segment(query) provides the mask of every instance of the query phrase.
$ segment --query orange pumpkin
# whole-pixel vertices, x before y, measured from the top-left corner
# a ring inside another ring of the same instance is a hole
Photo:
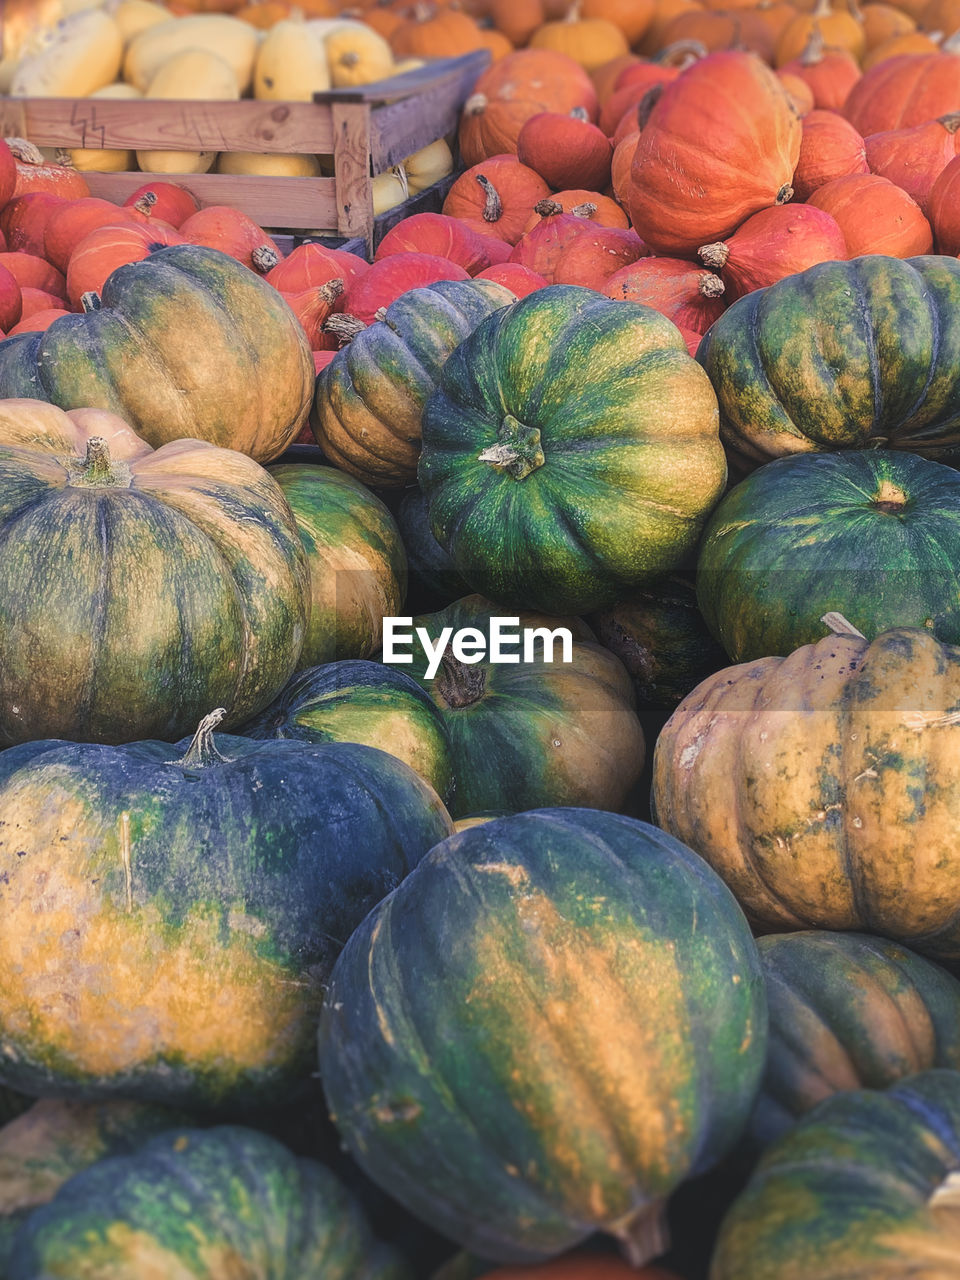
[[[945,167],[960,151],[960,113],[954,113],[923,124],[873,135],[865,139],[866,157],[871,172],[887,178],[912,196],[926,216],[933,185]]]
[[[396,58],[433,58],[456,57],[481,48],[478,25],[466,14],[450,8],[431,7],[418,3],[409,19],[397,27],[389,38],[390,46]]]
[[[850,258],[868,254],[883,254],[891,257],[906,258],[931,253],[933,248],[932,229],[922,211],[909,195],[886,178],[868,173],[836,179],[818,188],[809,198],[807,203],[830,213],[842,228]]]
[[[526,233],[536,227],[542,218],[564,214],[571,214],[599,226],[626,229],[630,226],[624,209],[614,200],[596,191],[577,188],[554,192],[536,205],[524,229]]]
[[[65,272],[72,253],[81,240],[91,231],[97,227],[131,221],[125,212],[109,201],[93,197],[85,197],[74,201],[66,201],[54,207],[44,226],[44,255],[60,272]]]
[[[638,43],[646,33],[655,13],[655,0],[580,0],[580,11],[583,19],[601,19],[612,23],[622,31],[628,45],[632,47]]]
[[[812,91],[815,108],[840,111],[854,86],[862,76],[858,60],[847,50],[826,48],[819,31],[815,29],[811,34],[807,44],[800,55],[782,65],[781,70],[797,77],[804,81]]]
[[[496,29],[501,32],[516,46],[526,45],[532,35],[547,20],[542,0],[491,0],[490,15]]]
[[[81,173],[65,165],[47,161],[40,150],[33,144],[21,138],[12,137],[5,140],[16,161],[17,177],[12,199],[30,193],[49,193],[65,199],[75,199],[91,195],[88,183]]]
[[[801,56],[814,32],[822,41],[824,47],[848,51],[858,61],[864,52],[865,40],[861,21],[850,12],[833,8],[831,0],[820,0],[811,14],[799,14],[784,28],[776,45],[775,61],[778,68]]]
[[[795,198],[805,202],[818,188],[835,179],[869,172],[864,140],[849,122],[835,112],[815,109],[803,118],[800,155],[793,179]]]
[[[265,274],[278,265],[282,256],[274,240],[249,216],[229,206],[211,205],[203,208],[182,222],[179,229],[182,235],[191,242],[224,252],[260,274]]]
[[[186,238],[175,229],[164,224],[141,226],[131,222],[119,223],[96,228],[79,242],[69,260],[66,276],[67,295],[74,310],[81,310],[83,295],[90,293],[100,293],[106,280],[118,266],[146,259],[154,248],[188,243]]]
[[[533,34],[529,42],[531,48],[546,49],[567,55],[589,71],[595,70],[613,58],[629,53],[629,46],[622,29],[604,18],[586,18],[581,15],[580,0],[575,0],[563,21],[546,23]]]
[[[781,70],[777,73],[797,114],[802,118],[809,114],[815,107],[813,91],[805,81],[792,73]]]
[[[655,12],[644,36],[637,47],[637,51],[643,55],[651,57],[657,55],[664,47],[663,34],[670,21],[679,13],[691,9],[702,11],[705,6],[698,0],[655,0]]]
[[[513,155],[495,155],[468,169],[457,178],[447,195],[442,206],[443,213],[475,224],[480,223],[509,244],[515,244],[525,230],[537,202],[550,196],[550,187],[543,178]]]
[[[600,128],[585,119],[585,114],[575,112],[567,115],[556,113],[540,113],[526,121],[518,136],[517,159],[536,171],[554,189],[568,188],[578,182],[592,191],[600,191],[610,183],[613,146]]]
[[[895,37],[904,35],[916,30],[916,22],[901,8],[877,0],[862,6],[861,13],[866,53]]]
[[[960,39],[952,37],[942,47],[942,52],[923,55],[905,54],[891,58],[871,67],[852,88],[843,109],[844,115],[863,136],[922,123],[960,109]]]
[[[960,156],[948,164],[937,178],[929,199],[929,216],[933,229],[938,253],[953,256],[960,256]]]

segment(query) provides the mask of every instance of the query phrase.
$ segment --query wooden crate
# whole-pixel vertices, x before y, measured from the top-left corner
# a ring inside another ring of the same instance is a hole
[[[458,127],[459,112],[479,75],[491,61],[489,51],[482,50],[456,58],[436,60],[427,66],[375,84],[317,94],[313,102],[126,100],[59,98],[0,98],[0,137],[20,136],[44,147],[235,151],[332,154],[335,176],[310,178],[242,176],[212,173],[197,175],[159,175],[147,173],[84,173],[93,195],[120,202],[137,187],[151,180],[176,181],[191,191],[202,205],[228,204],[245,212],[265,228],[326,230],[347,241],[359,240],[371,254],[377,238],[371,191],[371,175],[380,173]],[[421,198],[405,204],[403,213],[426,206]]]

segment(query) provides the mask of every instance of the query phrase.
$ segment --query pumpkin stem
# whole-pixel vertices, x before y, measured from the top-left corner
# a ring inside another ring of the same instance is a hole
[[[484,450],[478,456],[478,460],[505,471],[518,481],[522,480],[544,464],[545,458],[541,443],[541,434],[539,429],[526,426],[508,413],[501,423],[498,433],[498,442]]]
[[[332,306],[343,293],[345,288],[345,283],[343,279],[338,277],[330,280],[318,288],[318,295],[322,301]]]
[[[477,174],[476,180],[484,192],[485,196],[485,202],[482,214],[484,221],[495,222],[501,218],[503,211],[502,202],[498,192],[491,181],[484,174]]]
[[[440,667],[435,680],[435,687],[437,692],[448,706],[455,708],[462,708],[476,703],[483,696],[486,680],[486,672],[482,665],[467,664],[446,652],[442,655]]]
[[[713,270],[722,270],[729,258],[729,248],[725,242],[716,242],[699,247],[697,253],[702,263]]]
[[[820,619],[834,635],[849,636],[856,638],[867,639],[864,635],[840,613],[836,611],[831,611],[823,615]]]
[[[960,1171],[952,1170],[947,1175],[945,1179],[933,1191],[927,1202],[927,1207],[934,1212],[945,1210],[955,1213],[960,1209]]]
[[[696,61],[708,55],[708,48],[702,41],[692,38],[688,38],[672,42],[663,48],[655,59],[658,64],[668,66],[676,66],[684,69]]]
[[[960,129],[960,112],[945,115],[938,118],[938,123],[940,123],[950,135],[955,135]]]
[[[611,1227],[610,1231],[619,1241],[623,1255],[632,1267],[639,1269],[666,1252],[671,1245],[666,1217],[666,1206],[664,1201],[658,1201],[644,1206],[632,1215]]]
[[[824,37],[818,24],[813,24],[805,46],[800,56],[800,62],[805,67],[816,65],[822,61],[824,56]],[[828,1],[827,14],[831,12]],[[822,13],[814,16],[824,16]]]
[[[576,106],[569,113],[570,117],[577,120],[585,122],[589,122],[589,115],[585,107],[580,106]]]
[[[642,131],[646,126],[653,111],[664,91],[664,84],[656,84],[646,91],[636,108],[636,117],[638,128]]]
[[[953,54],[960,54],[960,27],[958,30],[948,37],[940,46],[940,52],[945,52]]]
[[[155,192],[148,190],[142,194],[134,204],[133,209],[143,215],[149,217],[158,201],[158,198]]]
[[[545,198],[538,201],[534,206],[534,211],[542,217],[553,216],[563,213],[563,206],[558,202],[549,198]]]
[[[367,327],[363,321],[354,316],[347,313],[334,313],[325,320],[322,326],[322,330],[336,337],[341,347],[347,345],[363,330]]]
[[[221,754],[214,742],[213,731],[227,715],[226,709],[222,707],[214,710],[202,719],[185,754],[180,760],[166,762],[172,764],[176,764],[182,767],[201,768],[220,763],[230,763],[232,759]]]
[[[463,108],[463,113],[468,116],[474,116],[483,114],[487,107],[488,103],[488,99],[486,95],[482,93],[477,93],[470,96],[466,101]]]
[[[87,440],[84,459],[71,468],[70,484],[75,487],[129,487],[131,482],[131,474],[128,466],[122,462],[114,462],[111,456],[108,443],[103,437],[95,436]]]
[[[95,311],[100,310],[102,305],[100,294],[95,291],[87,291],[81,294],[81,305],[84,313],[89,313]]]
[[[898,486],[884,479],[873,496],[872,503],[875,508],[888,514],[901,514],[908,501],[908,495]]]
[[[24,138],[16,137],[9,137],[4,140],[15,158],[22,163],[34,165],[41,165],[45,163],[44,156],[38,147]]]
[[[262,244],[253,249],[251,256],[254,267],[260,274],[265,274],[278,264],[280,260],[279,255],[270,245]]]
[[[597,212],[598,206],[593,202],[587,201],[571,208],[570,212],[574,216],[582,218],[591,218]]]
[[[794,190],[790,184],[786,182],[779,190],[776,197],[776,205],[782,205],[790,201],[794,195]]]
[[[698,292],[702,297],[710,299],[722,296],[725,291],[725,283],[719,276],[710,272],[702,273],[698,282]]]

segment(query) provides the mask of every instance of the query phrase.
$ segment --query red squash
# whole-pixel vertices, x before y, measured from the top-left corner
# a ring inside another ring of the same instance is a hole
[[[650,307],[664,315],[685,332],[701,336],[726,308],[724,281],[713,272],[705,270],[686,260],[670,258],[645,258],[611,275],[601,288],[601,292],[612,298],[636,302]]]
[[[788,201],[792,194],[791,180],[799,155],[802,128],[781,82],[755,55],[738,51],[712,53],[692,65],[664,89],[639,137],[630,172],[629,209],[634,228],[655,253],[682,257],[696,252],[700,245],[729,236],[744,219],[763,208]]]
[[[299,319],[313,351],[324,350],[336,351],[338,345],[334,337],[323,331],[323,326],[333,311],[335,304],[344,291],[343,279],[334,279],[321,286],[315,286],[294,294],[286,293],[282,295]]]
[[[218,250],[229,255],[259,274],[265,275],[280,263],[282,255],[274,240],[249,216],[229,206],[211,205],[197,211],[184,220],[179,227],[180,234],[192,243]]]
[[[43,257],[45,245],[45,231],[47,222],[57,208],[66,203],[65,198],[46,192],[36,192],[16,197],[9,202],[0,214],[0,225],[5,237],[7,248],[12,251],[23,251]]]
[[[887,179],[874,174],[864,174],[838,179],[821,187],[810,196],[808,204],[831,213],[844,233],[849,258],[870,254],[883,254],[894,257],[906,258],[930,253],[933,248],[932,228],[922,211],[909,195]]]
[[[447,259],[458,264],[472,277],[501,257],[496,251],[492,257],[490,247],[491,237],[478,234],[467,221],[449,215],[433,213],[423,213],[413,215],[401,221],[386,234],[376,250],[375,261],[400,253],[423,253]]]
[[[793,180],[795,201],[804,201],[821,186],[834,179],[869,172],[864,140],[849,122],[833,111],[815,110],[803,118],[800,154]]]
[[[937,54],[905,54],[883,60],[869,69],[853,88],[844,106],[844,115],[863,136],[916,125],[960,110],[960,42],[953,36]]]
[[[11,272],[4,267],[0,267],[0,328],[6,335],[21,318],[22,310],[21,286]]]
[[[643,63],[629,68],[621,76],[615,91],[601,108],[598,125],[605,134],[612,136],[626,113],[632,108],[636,119],[636,110],[653,88],[662,86],[677,78],[680,68],[653,63]]]
[[[938,177],[930,194],[928,208],[938,254],[960,257],[960,155],[947,165]]]
[[[443,202],[442,213],[473,223],[481,222],[509,245],[515,244],[522,234],[536,203],[550,195],[550,187],[542,177],[512,154],[498,154],[469,168],[455,180]]]
[[[82,296],[89,292],[99,293],[110,274],[119,266],[145,259],[156,248],[189,242],[180,232],[163,224],[144,226],[132,222],[96,228],[80,241],[70,259],[66,276],[67,296],[74,310],[80,310]]]
[[[7,269],[15,278],[21,289],[26,287],[42,290],[66,301],[66,284],[64,275],[45,259],[32,254],[19,251],[0,252],[0,265]]]
[[[69,260],[74,250],[81,240],[94,229],[107,225],[116,225],[132,221],[127,213],[109,201],[93,197],[86,197],[78,200],[63,202],[52,209],[44,224],[43,256],[62,273],[66,271]]]
[[[524,229],[525,233],[533,228],[544,216],[555,216],[560,213],[570,214],[591,221],[594,225],[625,229],[629,227],[629,220],[623,208],[613,199],[596,191],[579,188],[557,191],[536,205]]]
[[[520,263],[514,262],[505,262],[494,265],[477,274],[477,279],[489,279],[511,290],[518,299],[546,286],[549,282],[541,275]]]
[[[469,279],[469,273],[457,264],[437,256],[419,253],[404,253],[389,256],[373,263],[365,274],[348,283],[339,309],[366,325],[378,318],[378,312],[388,307],[397,298],[410,290],[440,281]]]
[[[34,311],[28,311],[7,333],[8,338],[26,332],[43,332],[56,320],[71,313],[61,308],[51,307],[42,307]],[[30,293],[38,293],[38,291],[26,291]]]
[[[814,27],[806,48],[799,57],[786,63],[780,68],[781,72],[795,76],[807,84],[812,93],[814,109],[840,111],[862,74],[858,61],[849,50],[825,47],[818,28]]]
[[[821,262],[848,259],[848,253],[844,232],[831,214],[810,204],[790,205],[760,211],[745,221],[728,240],[700,247],[699,256],[704,265],[719,272],[726,286],[729,302]]]
[[[45,192],[74,200],[91,194],[86,180],[80,172],[67,166],[47,161],[35,145],[21,138],[8,138],[7,143],[15,159],[17,174],[13,198],[32,192]]]
[[[341,279],[346,289],[369,270],[369,264],[358,255],[325,246],[316,242],[308,242],[298,246],[265,276],[266,280],[283,293],[299,293],[306,289],[323,285],[334,279]],[[342,309],[338,303],[334,310]]]
[[[124,202],[124,207],[136,209],[141,216],[146,219],[153,217],[177,228],[189,217],[200,209],[199,203],[191,193],[178,184],[159,181],[138,187]]]
[[[0,211],[4,208],[14,196],[17,178],[17,170],[14,155],[6,141],[0,138]]]
[[[647,1266],[637,1269],[618,1257],[596,1255],[578,1251],[544,1263],[501,1267],[485,1274],[485,1280],[679,1280],[674,1274],[655,1266]]]
[[[66,300],[54,294],[25,285],[21,290],[22,311],[21,316],[21,323],[36,313],[52,309],[65,310],[67,306]]]
[[[871,135],[865,139],[866,156],[871,172],[889,179],[913,198],[926,216],[932,190],[937,178],[950,161],[960,153],[960,113],[954,113],[921,124]]]
[[[572,214],[560,213],[543,217],[516,245],[511,256],[511,261],[525,266],[542,277],[550,284],[575,284],[597,289],[613,273],[650,252],[632,229],[603,227]]]
[[[536,171],[553,188],[558,190],[578,186],[600,191],[609,184],[613,146],[608,137],[586,118],[586,113],[579,109],[569,114],[546,112],[534,116],[525,122],[518,137],[517,154],[520,161]]]

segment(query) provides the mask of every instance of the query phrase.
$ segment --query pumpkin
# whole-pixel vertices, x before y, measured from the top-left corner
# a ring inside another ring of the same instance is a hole
[[[515,46],[525,46],[536,30],[546,21],[546,17],[542,0],[491,0],[489,13],[496,29],[508,37]]]
[[[493,282],[441,281],[403,294],[387,309],[383,319],[360,331],[318,378],[312,422],[317,441],[331,461],[362,481],[380,487],[399,487],[415,479],[420,447],[420,421],[425,401],[434,389],[445,361],[455,348],[487,315],[514,300],[511,293]]]
[[[577,186],[601,192],[609,183],[613,146],[601,129],[585,118],[586,112],[565,114],[546,112],[530,117],[524,124],[517,139],[517,155],[519,160],[533,169],[555,189],[571,188]]]
[[[705,517],[721,493],[727,471],[717,433],[715,395],[674,326],[652,310],[574,286],[556,285],[537,291],[486,320],[453,352],[423,413],[419,483],[427,497],[434,534],[471,586],[498,601],[554,613],[576,613],[604,607],[659,573],[674,569],[692,550]]]
[[[396,616],[402,604],[406,585],[406,557],[398,528],[386,507],[356,479],[334,468],[298,463],[273,466],[270,472],[291,508],[306,554],[310,585],[309,621],[299,662],[300,668],[347,658],[366,658],[380,647],[384,616]]]
[[[13,198],[17,180],[17,170],[16,161],[12,151],[5,140],[0,140],[0,210],[4,209]]]
[[[865,49],[868,53],[889,39],[915,31],[917,24],[911,16],[899,8],[882,0],[872,0],[862,6],[861,11]]]
[[[21,322],[40,311],[48,310],[54,308],[58,309],[61,315],[71,314],[66,310],[67,304],[63,298],[28,286],[20,287],[21,307]],[[18,326],[14,325],[10,332],[10,336]]]
[[[442,714],[427,693],[410,676],[376,661],[345,660],[312,667],[298,673],[263,712],[242,727],[243,735],[259,739],[290,739],[311,743],[336,741],[357,742],[385,751],[406,763],[432,786],[445,802],[449,802],[453,784],[450,742]]]
[[[601,291],[608,297],[636,302],[657,310],[678,326],[703,334],[726,307],[725,282],[715,272],[699,269],[687,260],[660,257],[641,259],[612,273],[603,284]]]
[[[863,136],[916,125],[952,112],[960,111],[960,78],[957,74],[958,52],[955,45],[947,41],[944,52],[917,55],[908,53],[884,60],[868,70],[852,89],[844,105],[843,114]]]
[[[196,198],[185,188],[177,184],[160,181],[141,186],[131,193],[124,202],[123,208],[131,208],[146,216],[153,216],[177,228],[199,208]],[[146,210],[141,204],[146,201]]]
[[[799,156],[801,126],[783,87],[772,71],[753,54],[730,50],[711,54],[696,62],[663,89],[640,135],[632,165],[629,210],[634,228],[656,254],[687,257],[701,245],[725,238],[750,214],[791,199],[790,181]]]
[[[200,246],[177,245],[115,270],[104,285],[98,308],[57,321],[41,336],[21,335],[0,345],[0,396],[45,399],[63,408],[100,407],[122,415],[153,446],[184,435],[241,450],[262,461],[276,457],[299,432],[308,416],[315,375],[309,345],[301,325],[277,291],[228,255]]]
[[[951,160],[960,153],[960,111],[920,125],[873,135],[865,139],[866,156],[872,173],[887,178],[909,194],[926,216],[932,190],[938,176]]]
[[[543,276],[520,263],[508,261],[496,264],[478,273],[475,279],[486,279],[499,284],[508,289],[518,298],[545,286],[549,283]]]
[[[724,1220],[711,1266],[711,1280],[808,1280],[849,1280],[855,1276],[926,1276],[947,1279],[956,1268],[956,1200],[960,1166],[960,1072],[934,1069],[917,1075],[881,1093],[867,1090],[841,1094],[826,1101],[765,1153],[752,1178]]]
[[[100,294],[109,278],[116,269],[129,263],[142,261],[160,248],[188,243],[178,230],[157,223],[143,224],[118,214],[112,222],[95,227],[79,240],[71,253],[66,272],[66,290],[73,310],[82,311],[84,294]]]
[[[486,1280],[677,1280],[676,1276],[657,1267],[645,1267],[638,1270],[622,1260],[609,1256],[578,1251],[541,1265],[498,1268],[486,1274]]]
[[[42,257],[20,251],[0,253],[0,265],[12,274],[21,288],[27,287],[41,290],[66,300],[66,289],[64,275]]]
[[[945,970],[896,943],[859,933],[803,931],[761,937],[757,943],[764,972],[770,1018],[768,1057],[763,1083],[750,1125],[751,1139],[763,1146],[776,1139],[819,1102],[837,1092],[861,1088],[882,1089],[922,1070],[960,1067],[960,983]]]
[[[410,1273],[395,1250],[377,1241],[354,1195],[320,1162],[297,1156],[268,1135],[238,1126],[221,1125],[207,1130],[179,1128],[157,1135],[135,1152],[103,1160],[69,1179],[50,1204],[35,1211],[15,1243],[10,1279],[40,1275],[67,1277],[108,1271],[116,1276],[193,1274],[199,1280],[217,1280],[229,1273],[300,1280],[323,1275],[324,1280],[410,1280]]]
[[[90,196],[89,185],[81,173],[69,166],[48,161],[38,147],[21,138],[7,138],[6,142],[16,161],[17,176],[12,199],[31,193],[44,193],[58,196],[63,199],[74,199]]]
[[[443,203],[443,213],[474,223],[480,221],[508,243],[515,244],[523,233],[536,203],[550,195],[550,188],[543,178],[513,155],[495,155],[469,168],[455,180]]]
[[[312,351],[329,350],[332,354],[337,345],[336,340],[325,330],[325,325],[343,291],[343,281],[335,279],[322,286],[308,289],[296,294],[282,293],[284,299],[297,317],[308,339]],[[314,442],[308,427],[304,427],[298,440],[304,437],[309,444]]]
[[[599,289],[610,275],[628,267],[648,251],[633,230],[599,226],[581,214],[547,213],[518,241],[511,254],[510,261],[526,267],[552,284],[576,285]],[[536,208],[545,209],[549,202],[543,202]]]
[[[774,207],[752,215],[724,242],[701,246],[698,256],[704,264],[719,272],[726,286],[731,301],[822,262],[848,259],[847,243],[841,226],[831,214],[812,204]]]
[[[814,109],[814,93],[805,80],[790,72],[778,71],[777,75],[786,90],[790,101],[794,109],[802,119]]]
[[[7,336],[14,336],[19,333],[34,332],[42,332],[55,320],[71,313],[57,307],[47,306],[30,312],[26,315],[8,331]]]
[[[727,494],[712,515],[700,543],[697,574],[698,602],[710,629],[735,662],[748,661],[768,655],[783,655],[822,636],[821,616],[835,610],[869,636],[895,626],[927,627],[941,640],[960,643],[960,579],[950,566],[960,563],[960,474],[954,469],[909,453],[884,450],[845,451],[824,455],[811,454],[779,459],[755,471]]]
[[[219,250],[235,258],[250,269],[264,275],[279,264],[282,255],[275,242],[252,218],[228,206],[209,205],[189,216],[180,226],[180,233],[188,242]]]
[[[455,568],[448,554],[438,543],[431,530],[427,502],[419,487],[413,486],[404,490],[397,509],[397,522],[408,559],[410,595],[411,606],[419,612],[429,609],[438,609],[469,593],[470,587]],[[415,605],[411,604],[414,598],[419,602]]]
[[[883,61],[905,54],[915,55],[939,53],[943,46],[943,32],[939,30],[930,30],[929,34],[919,31],[910,32],[892,37],[866,54],[862,59],[861,66],[864,72]]]
[[[313,1061],[312,1045],[321,993],[338,948],[367,912],[452,825],[437,795],[414,771],[387,752],[348,742],[309,743],[212,734],[222,710],[205,717],[191,742],[144,741],[113,748],[46,739],[0,753],[0,801],[9,833],[0,846],[5,876],[3,962],[12,975],[0,1005],[3,1078],[31,1093],[93,1098],[118,1096],[190,1106],[275,1105],[304,1087]],[[34,890],[38,875],[47,887],[41,901]]]
[[[600,1230],[618,1238],[635,1267],[664,1251],[663,1201],[683,1177],[713,1165],[732,1144],[748,1115],[763,1064],[767,1016],[755,947],[736,904],[718,879],[688,849],[642,822],[596,810],[546,808],[475,826],[442,842],[352,936],[335,967],[320,1023],[320,1067],[332,1117],[360,1166],[417,1216],[483,1257],[510,1263],[548,1258]]]
[[[907,192],[887,178],[871,173],[852,175],[836,179],[821,186],[809,196],[807,203],[832,215],[842,230],[849,255],[854,258],[871,253],[905,258],[931,253],[933,249],[932,229],[920,208]]]
[[[603,16],[587,17],[583,15],[579,0],[574,0],[563,19],[544,23],[530,36],[529,47],[535,49],[545,49],[567,55],[591,73],[613,58],[621,57],[629,52],[629,44],[621,28]]]
[[[801,148],[793,180],[796,201],[805,201],[821,186],[832,180],[854,174],[864,174],[869,172],[864,139],[843,117],[833,111],[813,110],[803,118]]]
[[[373,83],[389,77],[394,73],[394,60],[389,42],[365,23],[353,24],[345,22],[328,34],[323,41],[330,72],[332,88],[345,88]]]
[[[468,280],[470,275],[465,268],[449,259],[435,254],[416,251],[392,254],[373,263],[367,271],[347,284],[343,299],[342,309],[367,326],[380,317],[379,313],[405,294],[444,281]]]
[[[22,313],[22,298],[21,287],[17,280],[7,267],[3,267],[0,271],[0,331],[6,333],[20,320]]]
[[[494,242],[491,237],[478,235],[467,222],[444,214],[425,212],[407,217],[390,230],[381,241],[374,256],[374,262],[398,254],[421,253],[443,258],[460,266],[468,275],[473,276],[493,263],[489,246]],[[509,248],[503,248],[504,255],[509,254]]]
[[[335,279],[341,279],[345,285],[362,275],[369,269],[369,264],[364,259],[353,253],[328,247],[317,242],[309,241],[295,247],[287,257],[283,258],[266,275],[266,280],[280,291],[296,294],[312,287],[322,286]]]
[[[629,221],[624,211],[615,200],[596,191],[591,191],[584,188],[574,188],[555,192],[535,205],[525,227],[525,233],[533,230],[545,219],[556,217],[562,214],[570,214],[593,223],[595,227],[605,227],[628,230]]]
[[[822,0],[823,6],[829,10],[827,23],[819,17],[811,28],[812,15],[799,14],[782,34],[778,43],[776,63],[778,68],[803,80],[811,90],[816,108],[842,111],[849,94],[861,77],[859,58],[862,51],[863,34],[861,24],[851,13],[830,9],[829,0]],[[853,39],[830,38],[829,27],[830,21],[838,23]]]
[[[953,832],[960,799],[951,762],[960,684],[960,649],[939,643],[928,629],[895,628],[868,642],[842,619],[827,615],[837,632],[784,658],[770,657],[725,670],[704,681],[678,707],[660,735],[654,757],[653,806],[658,824],[689,844],[721,874],[761,932],[814,928],[857,930],[897,939],[923,954],[947,958],[960,957],[960,932],[954,915],[960,871]]]
[[[580,11],[584,19],[596,19],[601,18],[612,23],[620,29],[630,46],[637,44],[643,37],[654,15],[654,0],[580,0]]]
[[[710,634],[696,601],[695,587],[691,579],[679,574],[671,574],[608,609],[593,615],[588,619],[600,642],[620,658],[632,679],[639,706],[675,707],[700,681],[726,665],[726,654]]]
[[[319,177],[322,171],[318,157],[312,154],[298,153],[263,153],[237,150],[221,152],[216,158],[215,169],[217,173],[246,176],[283,177]]]
[[[62,273],[66,272],[70,258],[81,241],[94,229],[126,221],[126,215],[111,202],[94,197],[87,197],[74,201],[65,201],[54,207],[45,222],[43,232],[43,256]]]
[[[305,633],[307,613],[305,558],[291,512],[275,482],[245,456],[195,441],[176,441],[155,452],[118,417],[96,410],[63,411],[35,400],[2,401],[0,436],[7,499],[3,597],[0,625],[7,661],[0,676],[0,742],[11,743],[47,736],[118,743],[138,736],[179,737],[212,705],[225,705],[234,724],[266,705],[296,667]]]
[[[433,7],[419,2],[414,7],[410,17],[394,29],[389,38],[389,45],[395,57],[450,58],[473,52],[481,43],[476,22],[468,15],[449,7]]]
[[[960,255],[960,174],[960,156],[951,161],[939,175],[930,193],[929,206],[929,216],[934,233],[938,253],[953,256]]]
[[[516,663],[481,660],[466,664],[448,650],[434,678],[427,678],[427,656],[418,641],[412,641],[412,662],[404,667],[431,695],[443,715],[450,738],[456,786],[450,809],[454,817],[496,808],[517,811],[544,805],[592,805],[613,810],[622,806],[641,773],[645,748],[628,675],[620,661],[598,644],[591,629],[580,620],[520,611],[514,630],[543,628],[548,636],[561,626],[571,633],[569,661],[553,661],[554,651],[537,642],[530,657]],[[488,637],[493,617],[502,616],[496,605],[480,596],[467,596],[435,614],[413,618],[412,627],[422,627],[435,646],[446,627],[469,628]]]
[[[7,249],[11,251],[23,251],[40,256],[44,256],[44,241],[46,224],[55,209],[68,202],[63,198],[50,192],[38,191],[19,196],[10,200],[0,212],[0,229],[3,233]]]

